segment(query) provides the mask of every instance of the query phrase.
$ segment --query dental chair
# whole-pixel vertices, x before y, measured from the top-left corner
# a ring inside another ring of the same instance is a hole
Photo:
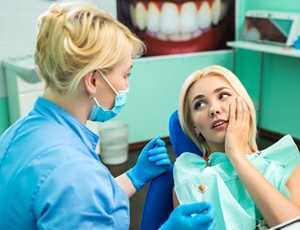
[[[174,183],[173,176],[173,165],[171,165],[167,172],[152,180],[149,186],[144,205],[140,225],[140,230],[157,230],[168,218],[173,209],[172,191]],[[176,110],[171,114],[169,121],[169,135],[172,148],[175,153],[177,157],[184,152],[192,152],[201,156],[203,156],[203,154],[187,135],[185,135],[181,128],[178,117],[178,111]]]

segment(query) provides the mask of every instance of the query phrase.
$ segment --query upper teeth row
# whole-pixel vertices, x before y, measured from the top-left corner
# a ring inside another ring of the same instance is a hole
[[[138,2],[135,6],[133,4],[130,7],[132,23],[141,31],[145,30],[151,34],[165,40],[187,40],[200,35],[207,30],[213,25],[217,25],[226,15],[229,7],[229,1],[214,0],[211,6],[207,1],[198,2],[199,8],[195,2],[189,2],[183,3],[180,7],[174,3],[168,2],[163,3],[160,9],[154,2],[150,2],[147,7],[142,2]]]
[[[214,127],[220,125],[224,123],[225,122],[222,121],[218,122],[215,124],[214,123]]]

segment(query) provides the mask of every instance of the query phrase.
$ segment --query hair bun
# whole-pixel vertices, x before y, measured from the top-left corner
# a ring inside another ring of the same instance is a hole
[[[62,15],[62,9],[60,5],[56,4],[54,4],[54,6],[53,4],[49,10],[50,13],[57,14],[58,16]]]

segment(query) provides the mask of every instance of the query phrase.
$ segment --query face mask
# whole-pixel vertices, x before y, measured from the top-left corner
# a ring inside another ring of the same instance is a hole
[[[116,94],[116,96],[114,106],[111,110],[104,110],[100,105],[94,96],[92,96],[92,98],[95,102],[96,104],[93,108],[90,115],[89,120],[93,121],[104,122],[111,119],[117,115],[121,110],[124,106],[126,104],[129,90],[129,88],[128,88],[125,90],[119,91],[117,92],[114,88],[102,73],[99,69],[100,76],[101,75],[108,84]]]

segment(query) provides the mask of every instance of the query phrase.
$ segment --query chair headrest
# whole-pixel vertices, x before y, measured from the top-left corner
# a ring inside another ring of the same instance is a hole
[[[169,129],[170,141],[172,145],[172,147],[177,157],[183,153],[184,152],[189,152],[194,153],[198,155],[203,156],[203,154],[199,148],[196,145],[183,131],[180,124],[178,116],[178,110],[175,110],[170,117],[169,122]]]

